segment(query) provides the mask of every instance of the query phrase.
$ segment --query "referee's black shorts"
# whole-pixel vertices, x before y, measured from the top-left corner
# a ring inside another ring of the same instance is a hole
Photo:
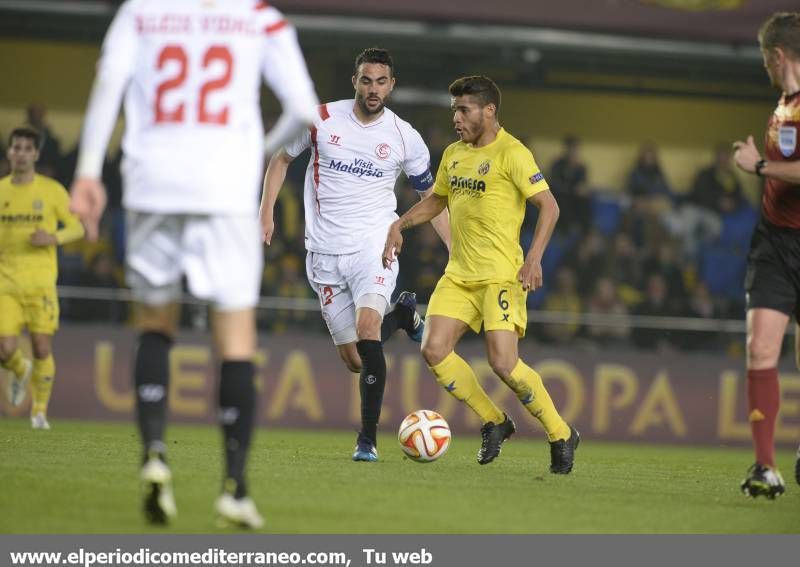
[[[778,227],[771,224],[762,217],[757,226],[752,237],[750,250],[748,255],[745,282],[747,309],[760,308],[768,308],[782,312],[800,322],[800,229]]]

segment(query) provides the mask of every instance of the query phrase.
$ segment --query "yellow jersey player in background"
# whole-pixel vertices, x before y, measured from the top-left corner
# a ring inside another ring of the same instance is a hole
[[[455,128],[460,139],[445,150],[436,178],[433,194],[416,204],[390,227],[383,255],[384,266],[389,266],[402,249],[402,231],[430,220],[449,207],[452,242],[449,262],[430,299],[421,353],[438,382],[452,395],[467,404],[482,420],[482,444],[478,454],[479,464],[487,464],[499,455],[502,443],[516,431],[513,421],[493,403],[479,383],[473,369],[453,350],[468,328],[478,333],[484,327],[488,359],[493,370],[514,392],[525,408],[542,423],[550,443],[552,474],[568,474],[573,468],[574,454],[580,439],[578,432],[564,421],[556,410],[539,374],[523,362],[518,356],[518,339],[524,336],[527,323],[526,295],[543,284],[541,261],[559,215],[558,206],[531,153],[523,144],[500,127],[497,116],[500,105],[500,91],[491,79],[481,76],[459,78],[450,85]],[[540,210],[531,247],[524,259],[520,243],[520,231],[528,201]]]
[[[28,380],[32,381],[32,397],[31,422],[34,429],[49,429],[46,414],[55,375],[55,366],[52,354],[52,338],[59,325],[59,305],[56,291],[57,269],[56,246],[82,238],[84,230],[79,220],[69,212],[69,194],[59,182],[35,173],[35,164],[39,156],[40,136],[35,130],[20,127],[11,133],[7,153],[12,173],[0,180],[0,364],[9,371],[7,397],[12,406],[21,406],[26,396]],[[18,338],[25,326],[30,334],[33,356],[32,362],[24,356],[18,344]]]

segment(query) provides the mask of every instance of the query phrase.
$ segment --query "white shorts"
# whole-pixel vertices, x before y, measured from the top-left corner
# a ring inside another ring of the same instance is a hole
[[[383,316],[388,308],[394,290],[400,263],[396,260],[388,270],[382,266],[383,242],[372,242],[359,252],[341,255],[331,255],[308,251],[306,265],[308,281],[319,297],[321,306],[322,315],[336,346],[357,341],[356,322],[356,310],[365,306],[376,310]],[[386,301],[375,302],[375,294]]]
[[[254,307],[258,302],[263,263],[262,249],[257,218],[246,215],[169,214],[127,211],[126,279],[136,300],[149,305],[161,305],[178,300],[181,294],[181,277],[186,275],[190,292],[198,298],[210,301],[220,310],[236,310]]]

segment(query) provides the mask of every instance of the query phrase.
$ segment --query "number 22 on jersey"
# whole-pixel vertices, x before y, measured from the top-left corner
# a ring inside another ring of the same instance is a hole
[[[186,105],[184,100],[168,108],[164,105],[164,95],[172,90],[179,90],[186,81],[190,68],[189,56],[184,48],[179,45],[171,44],[163,47],[159,53],[156,63],[157,70],[161,70],[170,64],[174,67],[177,62],[177,72],[165,79],[157,86],[155,102],[155,120],[156,124],[171,123],[181,123],[187,120]],[[228,121],[228,114],[229,110],[227,104],[218,110],[213,112],[208,109],[208,97],[215,91],[223,89],[229,84],[233,73],[233,57],[228,47],[221,45],[212,45],[203,53],[201,67],[205,71],[215,64],[222,63],[222,72],[206,79],[201,85],[199,95],[199,101],[196,118],[198,123],[205,124],[226,125]]]

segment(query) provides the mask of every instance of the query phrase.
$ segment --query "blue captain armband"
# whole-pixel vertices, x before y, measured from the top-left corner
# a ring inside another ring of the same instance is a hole
[[[426,169],[422,174],[415,176],[409,176],[409,180],[412,186],[416,191],[421,192],[427,191],[434,183],[434,179],[430,169]]]

